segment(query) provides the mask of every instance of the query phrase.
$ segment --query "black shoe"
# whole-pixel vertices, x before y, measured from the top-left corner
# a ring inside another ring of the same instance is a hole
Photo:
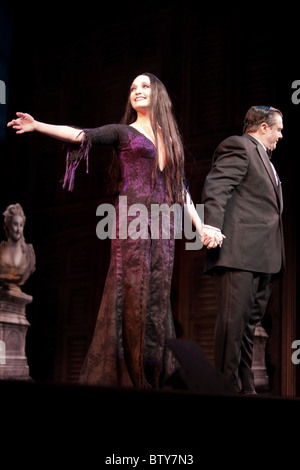
[[[242,392],[244,396],[256,396],[258,395],[255,390],[245,390]]]

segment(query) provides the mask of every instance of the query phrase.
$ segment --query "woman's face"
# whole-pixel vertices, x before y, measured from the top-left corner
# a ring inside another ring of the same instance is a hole
[[[15,242],[19,241],[22,237],[23,236],[24,222],[23,217],[22,217],[18,215],[14,215],[12,219],[11,218],[11,223],[7,226],[9,237]]]
[[[130,100],[132,108],[138,113],[143,113],[150,108],[151,91],[151,87],[150,78],[146,75],[141,75],[136,77],[131,86],[130,91]]]

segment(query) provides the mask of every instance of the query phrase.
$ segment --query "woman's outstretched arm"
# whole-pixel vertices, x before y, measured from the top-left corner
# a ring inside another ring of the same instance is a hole
[[[23,134],[23,133],[36,131],[54,138],[68,142],[76,143],[80,143],[85,135],[81,131],[81,129],[77,129],[69,126],[61,125],[54,125],[41,122],[35,120],[31,115],[27,113],[17,112],[16,114],[19,118],[14,119],[7,124],[8,127],[11,127],[16,130],[16,134]]]

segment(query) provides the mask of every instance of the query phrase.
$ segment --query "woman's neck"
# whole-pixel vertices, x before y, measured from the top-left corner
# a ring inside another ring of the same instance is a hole
[[[136,121],[131,125],[136,128],[138,130],[143,133],[156,145],[154,131],[151,125],[150,115],[146,114],[138,114]]]
[[[146,114],[138,114],[137,118],[134,124],[135,124],[140,127],[147,129],[151,128],[152,130],[151,123],[150,115],[148,113]]]

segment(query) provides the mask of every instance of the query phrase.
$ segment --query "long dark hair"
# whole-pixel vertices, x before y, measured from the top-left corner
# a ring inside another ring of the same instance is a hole
[[[166,157],[165,167],[163,172],[164,176],[164,181],[167,192],[172,202],[183,203],[184,173],[184,151],[181,137],[176,120],[173,113],[172,104],[170,98],[166,89],[162,82],[153,74],[147,72],[139,75],[149,76],[151,89],[150,113],[151,125],[154,133],[155,141],[157,143],[157,131],[159,126],[162,134]],[[130,100],[130,91],[129,93],[125,113],[120,123],[129,125],[136,121],[137,117],[136,111],[132,108]],[[152,184],[155,187],[159,165],[159,156],[157,150],[152,172]],[[116,158],[114,158],[112,169],[115,175],[120,173],[119,167],[116,166]]]

